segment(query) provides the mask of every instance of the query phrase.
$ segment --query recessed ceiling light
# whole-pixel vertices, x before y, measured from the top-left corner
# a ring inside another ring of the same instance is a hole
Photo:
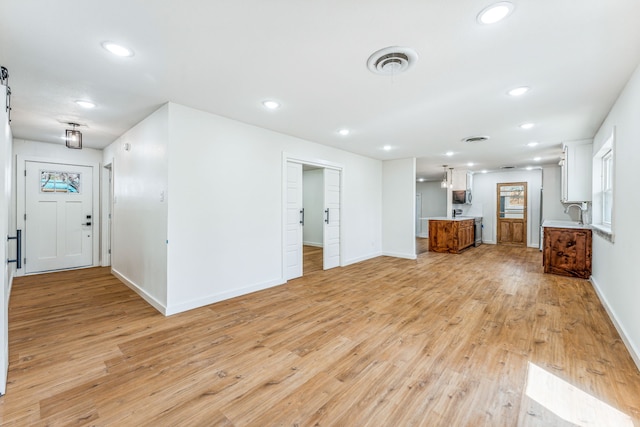
[[[454,155],[454,152],[450,151],[449,151],[445,153],[447,157],[448,155],[449,157]]]
[[[279,109],[280,105],[278,102],[271,100],[266,100],[261,103],[268,109],[272,110]]]
[[[481,173],[485,174],[489,171],[486,170],[482,170]]]
[[[349,129],[343,128],[344,129],[340,129],[338,132],[340,135],[345,136],[349,135],[350,132]]]
[[[423,182],[426,180],[423,178],[419,178],[418,180],[419,182]]]
[[[75,103],[80,106],[84,108],[89,109],[95,108],[96,105],[93,102],[85,100],[76,100]]]
[[[530,171],[534,168],[530,166],[529,166],[525,168],[527,169],[526,170]]]
[[[531,141],[533,142],[529,142],[527,145],[527,146],[532,147],[537,146],[539,143],[535,141]]]
[[[467,163],[468,168],[469,167],[471,167],[475,164],[472,162],[471,162]]]
[[[509,90],[508,93],[511,96],[517,97],[522,95],[529,91],[530,89],[529,87],[523,86],[524,87],[519,87]]]
[[[388,151],[390,151],[392,147],[389,145],[385,145],[384,147],[383,145],[383,150]]]
[[[527,130],[532,128],[536,125],[533,123],[524,123],[520,125],[520,128]]]
[[[537,162],[539,162],[541,159],[541,157],[535,157],[533,160]]]
[[[113,54],[117,56],[124,57],[131,57],[135,54],[132,50],[126,47],[109,41],[102,42],[102,47]]]
[[[477,21],[481,24],[493,24],[498,22],[502,20],[508,16],[513,12],[514,8],[513,3],[505,1],[501,1],[493,4],[485,8],[479,13],[477,17]]]

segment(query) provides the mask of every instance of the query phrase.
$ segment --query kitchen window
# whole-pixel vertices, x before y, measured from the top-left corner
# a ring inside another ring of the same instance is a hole
[[[602,208],[602,223],[611,226],[611,222],[613,201],[613,154],[612,150],[608,150],[602,158],[602,193],[603,197]]]
[[[609,137],[598,151],[593,158],[593,204],[592,208],[593,216],[592,225],[595,232],[602,237],[612,242],[614,241],[615,174],[615,128]]]

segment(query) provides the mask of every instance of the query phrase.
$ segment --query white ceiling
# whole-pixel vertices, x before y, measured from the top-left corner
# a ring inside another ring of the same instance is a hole
[[[0,0],[0,64],[9,69],[12,92],[12,127],[15,137],[61,144],[66,122],[81,122],[85,147],[103,148],[167,100],[377,159],[418,157],[418,175],[439,179],[444,163],[460,169],[474,161],[473,171],[558,162],[561,142],[592,137],[640,60],[640,0],[513,0],[515,11],[508,19],[491,26],[477,24],[476,15],[492,0],[336,0],[314,1],[286,0],[113,0],[105,1],[67,0]],[[420,59],[408,73],[392,77],[373,75],[365,64],[371,53],[388,46],[407,46],[416,50]],[[116,58],[100,47],[105,39],[127,45],[136,52],[132,58]],[[520,98],[509,97],[505,92],[523,84],[532,90]],[[283,104],[277,111],[265,111],[260,101],[274,98]],[[462,143],[463,137],[488,134],[490,141],[477,144]],[[86,98],[98,104],[94,110],[84,110],[73,101]],[[527,132],[517,125],[530,121],[538,125]],[[344,126],[352,131],[346,138],[336,134]],[[536,148],[525,146],[530,140],[541,142]]]

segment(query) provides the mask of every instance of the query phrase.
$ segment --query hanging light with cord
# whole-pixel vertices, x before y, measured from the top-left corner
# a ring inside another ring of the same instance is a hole
[[[448,165],[443,165],[443,169],[444,173],[442,182],[441,183],[441,187],[442,189],[446,189],[448,185],[447,172],[446,170],[447,166]]]

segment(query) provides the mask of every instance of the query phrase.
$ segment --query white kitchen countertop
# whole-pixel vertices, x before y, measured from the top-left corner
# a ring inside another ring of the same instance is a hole
[[[557,228],[564,228],[587,229],[591,229],[591,225],[587,224],[580,224],[579,222],[575,221],[551,220],[546,220],[542,222],[542,227]]]
[[[468,220],[472,220],[476,217],[468,216],[462,216],[452,217],[450,218],[442,216],[443,217],[433,217],[425,218],[423,219],[436,220],[442,220],[459,221]]]

